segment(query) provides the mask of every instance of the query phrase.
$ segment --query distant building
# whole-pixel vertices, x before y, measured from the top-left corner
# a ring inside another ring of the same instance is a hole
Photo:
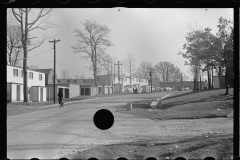
[[[124,89],[129,88],[140,88],[141,86],[148,85],[148,80],[134,77],[132,77],[131,86],[130,85],[130,78],[128,77],[121,77],[119,83],[119,80],[117,76],[114,77],[113,75],[99,75],[98,74],[96,84],[97,82],[97,93],[94,88],[95,87],[94,83],[94,79],[58,79],[57,82],[59,84],[71,83],[72,84],[78,84],[80,85],[81,95],[88,93],[90,93],[90,95],[94,95],[98,93],[103,94],[111,94],[117,92],[119,92],[119,84],[121,92],[124,92]],[[81,89],[84,88],[86,89]]]
[[[181,82],[160,82],[160,87],[162,88],[166,87],[170,87],[175,89],[177,90],[181,88],[182,87],[186,88],[187,86],[188,88],[193,90],[194,88],[194,81],[183,81]],[[204,81],[201,82],[203,87],[207,86],[206,82]],[[200,80],[198,83],[198,84],[200,88]]]

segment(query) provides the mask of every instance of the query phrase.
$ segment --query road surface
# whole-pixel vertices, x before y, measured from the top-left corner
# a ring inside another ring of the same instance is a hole
[[[195,120],[176,120],[164,121],[160,123],[155,121],[143,118],[137,118],[133,116],[120,113],[115,111],[119,107],[126,105],[126,103],[130,101],[146,99],[150,97],[154,99],[174,93],[168,92],[157,92],[159,93],[127,95],[123,95],[112,97],[102,97],[98,99],[94,99],[80,102],[77,104],[68,105],[62,108],[56,108],[29,113],[15,116],[7,117],[7,156],[11,159],[28,159],[32,158],[47,159],[57,159],[65,157],[66,159],[68,154],[72,154],[79,151],[88,149],[97,145],[118,143],[146,139],[151,139],[169,136],[176,136],[195,135],[207,132],[209,128],[217,130],[221,130],[221,126],[225,131],[232,127],[232,120],[227,121],[222,119],[214,120],[221,124],[219,125],[214,125],[214,123],[206,119],[202,121],[207,123],[199,123]],[[107,130],[101,130],[94,126],[93,115],[100,109],[108,109],[113,113],[115,121],[113,126]],[[181,124],[182,128],[177,129]],[[181,131],[185,129],[185,133]]]

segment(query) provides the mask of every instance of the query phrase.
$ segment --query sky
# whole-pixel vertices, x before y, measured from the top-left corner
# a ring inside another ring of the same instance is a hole
[[[60,39],[61,41],[56,44],[56,71],[59,78],[63,69],[69,70],[70,75],[73,79],[77,73],[79,75],[83,74],[87,77],[92,77],[92,72],[87,69],[90,64],[90,59],[89,61],[82,59],[79,53],[73,53],[72,46],[76,46],[77,40],[73,31],[76,29],[84,30],[81,22],[85,20],[94,20],[103,25],[106,25],[111,31],[108,39],[115,45],[107,48],[106,53],[113,57],[118,61],[122,62],[130,52],[136,59],[136,66],[139,66],[140,63],[144,61],[152,62],[153,65],[163,61],[171,62],[176,66],[180,68],[181,72],[185,74],[190,78],[192,77],[189,71],[189,66],[184,66],[185,59],[178,55],[179,51],[182,51],[183,45],[186,41],[184,37],[189,30],[189,24],[197,22],[199,26],[204,28],[208,27],[212,29],[212,33],[216,34],[218,30],[218,20],[221,16],[229,20],[233,21],[233,9],[202,8],[194,9],[170,9],[152,8],[148,9],[144,8],[140,9],[136,8],[100,8],[94,9],[88,8],[86,9],[82,8],[72,9],[63,8],[54,10],[48,20],[59,27],[46,30],[33,30],[29,35],[39,38],[46,35],[52,38],[48,40],[39,47],[29,52],[28,66],[33,65],[37,65],[41,68],[53,68],[53,60],[54,56],[53,43],[48,42],[54,39]]]

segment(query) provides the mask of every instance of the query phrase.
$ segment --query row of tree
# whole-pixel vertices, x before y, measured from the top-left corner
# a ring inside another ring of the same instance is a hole
[[[228,68],[233,68],[233,29],[231,21],[220,17],[218,21],[218,31],[215,36],[212,32],[210,28],[206,28],[202,29],[196,25],[191,25],[190,30],[187,34],[185,38],[186,38],[186,42],[183,46],[183,51],[179,52],[179,55],[182,55],[182,57],[187,59],[184,64],[191,66],[191,70],[194,75],[194,90],[198,90],[199,87],[198,82],[200,79],[200,89],[201,87],[201,74],[207,71],[208,83],[208,87],[210,90],[213,86],[213,82],[212,78],[214,69],[218,74],[218,76],[223,76],[225,71],[226,93],[228,95],[228,81],[227,72],[233,72],[227,69],[227,66],[229,66]]]

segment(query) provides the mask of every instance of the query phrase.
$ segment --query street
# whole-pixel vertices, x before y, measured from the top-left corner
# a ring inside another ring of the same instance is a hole
[[[119,106],[125,105],[130,100],[138,100],[142,99],[141,97],[147,98],[148,97],[153,97],[157,98],[165,96],[170,93],[165,92],[163,93],[142,94],[128,95],[122,95],[115,97],[102,97],[98,99],[80,102],[77,104],[70,105],[62,108],[57,108],[34,112],[26,114],[9,117],[7,119],[7,151],[8,158],[13,159],[19,158],[28,159],[36,157],[37,158],[58,158],[72,151],[77,148],[81,148],[86,149],[94,144],[107,144],[131,140],[131,130],[128,130],[129,133],[121,133],[121,125],[126,124],[125,121],[134,120],[140,120],[131,116],[118,113],[113,111]],[[115,120],[113,127],[108,130],[103,131],[96,128],[93,122],[93,117],[98,109],[108,109],[113,113]]]
[[[129,101],[145,99],[156,99],[170,94],[174,94],[174,92],[157,92],[159,93],[122,95],[113,97],[102,97],[98,99],[80,102],[77,104],[68,105],[62,108],[56,108],[40,111],[14,116],[7,118],[7,156],[11,159],[24,159],[37,158],[42,159],[67,158],[67,154],[73,154],[79,151],[86,150],[98,145],[126,142],[141,140],[161,138],[167,140],[169,136],[188,136],[188,137],[197,135],[201,133],[206,133],[209,129],[217,131],[217,130],[232,133],[232,121],[230,118],[228,121],[219,119],[208,119],[194,120],[173,120],[163,121],[159,123],[149,119],[143,118],[137,118],[131,115],[128,115],[116,112],[116,108],[125,105]],[[108,109],[113,113],[115,122],[109,130],[100,130],[93,124],[93,116],[99,109]],[[219,125],[215,125],[215,123],[219,123]]]

